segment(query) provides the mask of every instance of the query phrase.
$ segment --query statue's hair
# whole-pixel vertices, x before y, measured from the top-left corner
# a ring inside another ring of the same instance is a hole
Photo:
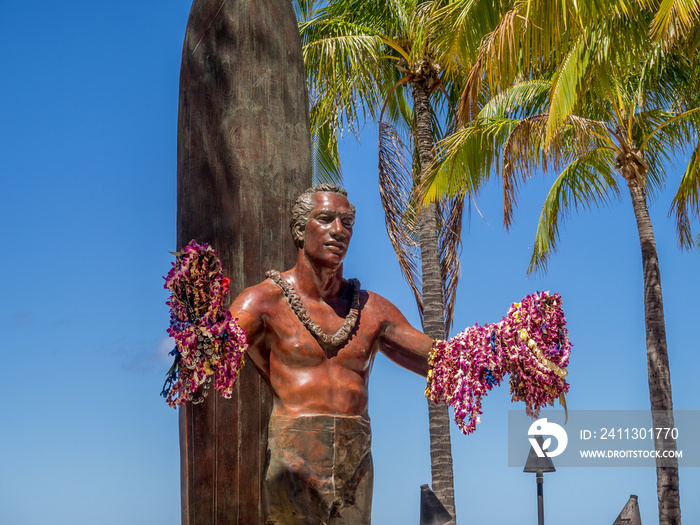
[[[341,187],[333,184],[324,183],[309,188],[298,196],[292,208],[290,224],[291,233],[295,244],[298,248],[302,248],[304,243],[304,231],[310,215],[316,205],[312,196],[317,193],[336,193],[342,195],[347,198],[347,191]],[[350,203],[351,213],[355,216],[355,207]]]

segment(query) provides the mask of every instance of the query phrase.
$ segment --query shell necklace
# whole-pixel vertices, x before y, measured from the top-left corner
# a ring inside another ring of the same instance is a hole
[[[348,281],[353,287],[353,296],[350,310],[342,325],[333,336],[326,334],[320,326],[312,320],[301,298],[292,285],[287,282],[277,270],[269,270],[265,275],[278,285],[282,290],[292,310],[299,320],[318,341],[324,349],[336,350],[346,343],[357,322],[359,314],[360,298],[360,282],[356,279],[349,279]]]

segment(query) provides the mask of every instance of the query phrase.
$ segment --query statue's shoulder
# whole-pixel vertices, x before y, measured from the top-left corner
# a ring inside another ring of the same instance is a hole
[[[247,288],[240,293],[233,302],[232,308],[244,310],[259,315],[270,311],[277,305],[282,297],[282,290],[273,282],[268,278],[262,282]]]
[[[397,307],[387,299],[377,293],[368,290],[362,289],[361,294],[361,303],[363,310],[377,316],[382,317],[388,314],[392,314],[399,311]]]

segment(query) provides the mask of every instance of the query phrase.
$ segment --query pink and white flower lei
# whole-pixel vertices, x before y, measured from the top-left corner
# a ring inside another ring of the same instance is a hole
[[[205,243],[199,245],[193,239],[182,251],[175,254],[177,258],[165,279],[165,288],[171,290],[172,294],[166,304],[170,307],[171,319],[167,332],[175,341],[175,348],[171,353],[175,358],[162,393],[169,405],[175,408],[186,401],[197,403],[203,401],[215,376],[215,388],[226,398],[230,398],[240,370],[245,361],[244,356],[248,346],[245,333],[225,307],[225,300],[231,280],[224,276],[222,266],[215,251]]]
[[[454,408],[456,423],[465,435],[474,431],[482,413],[482,399],[495,385],[499,385],[506,374],[510,374],[510,391],[513,401],[525,401],[527,415],[536,417],[543,406],[550,405],[558,398],[565,407],[564,394],[569,391],[569,385],[565,379],[571,348],[560,295],[544,292],[530,295],[511,306],[506,316],[498,323],[472,326],[447,341],[436,341],[431,352],[426,397],[437,403],[443,401]]]

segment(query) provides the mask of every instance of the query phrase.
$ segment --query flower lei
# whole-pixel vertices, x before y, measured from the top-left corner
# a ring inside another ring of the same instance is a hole
[[[559,295],[543,292],[527,296],[518,303],[512,304],[506,316],[499,323],[470,327],[448,341],[435,341],[430,357],[426,397],[437,403],[444,401],[455,408],[455,421],[465,435],[474,431],[482,413],[482,399],[495,385],[499,385],[506,374],[510,374],[510,391],[513,401],[525,401],[527,415],[536,417],[543,406],[552,405],[557,397],[566,409],[564,394],[570,390],[565,378],[571,347]]]
[[[353,287],[353,296],[350,310],[343,323],[334,335],[328,335],[323,330],[310,316],[303,301],[292,285],[286,281],[278,271],[274,270],[270,270],[264,275],[278,285],[282,290],[292,310],[303,325],[318,341],[323,348],[330,351],[337,352],[338,348],[344,345],[347,341],[351,332],[356,326],[359,314],[361,285],[358,279],[351,279],[348,281]]]
[[[215,388],[226,398],[230,398],[239,372],[245,361],[244,354],[247,348],[245,333],[225,307],[224,303],[231,280],[224,276],[221,263],[213,249],[205,243],[199,245],[193,240],[180,252],[175,253],[176,259],[165,280],[165,288],[171,290],[172,294],[166,304],[170,307],[171,318],[167,333],[175,339],[175,349],[169,354],[175,357],[161,394],[173,408],[187,401],[200,404],[207,395],[215,375]],[[200,395],[196,395],[201,386]]]

